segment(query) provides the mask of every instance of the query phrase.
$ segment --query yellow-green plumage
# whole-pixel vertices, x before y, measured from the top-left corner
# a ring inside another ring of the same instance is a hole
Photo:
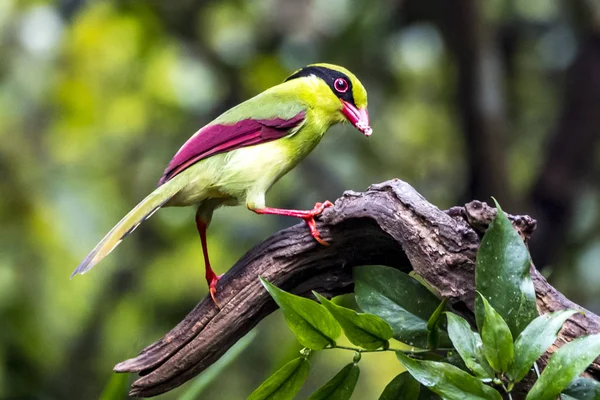
[[[75,271],[73,275],[86,272],[109,253],[126,236],[157,209],[163,206],[181,206],[198,205],[199,215],[208,223],[214,210],[220,206],[244,204],[252,210],[265,208],[265,194],[273,184],[309,154],[319,142],[330,126],[348,120],[342,112],[342,103],[326,82],[317,76],[303,76],[275,86],[227,111],[208,125],[220,124],[225,125],[248,119],[265,120],[276,118],[289,119],[303,112],[305,117],[298,125],[289,130],[286,136],[264,143],[234,149],[202,159],[185,169],[161,185],[141,202],[112,229]],[[328,64],[313,64],[325,70],[342,73],[350,79],[354,104],[358,109],[366,109],[367,97],[365,89],[355,76],[344,68]],[[195,134],[202,135],[202,129]]]

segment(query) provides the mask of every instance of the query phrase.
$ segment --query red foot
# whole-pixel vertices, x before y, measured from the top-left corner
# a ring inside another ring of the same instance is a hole
[[[222,276],[222,275],[216,276],[218,275],[213,275],[213,276],[209,283],[209,292],[211,297],[213,301],[218,308],[219,306],[216,299],[216,295],[217,289],[216,287],[218,282]]]
[[[325,241],[321,238],[320,233],[316,226],[316,222],[314,217],[319,215],[323,212],[325,208],[334,206],[332,205],[334,204],[327,200],[323,203],[317,202],[312,210],[308,211],[306,216],[302,218],[307,224],[309,228],[311,234],[315,240],[319,243],[324,246],[329,246],[329,243]]]
[[[307,224],[314,239],[321,244],[325,246],[330,245],[321,238],[315,222],[314,217],[322,213],[325,208],[333,206],[333,203],[326,201],[322,203],[316,203],[313,209],[308,211],[300,210],[296,210],[282,209],[267,207],[260,209],[250,209],[259,214],[266,214],[287,216],[299,218],[303,219]]]

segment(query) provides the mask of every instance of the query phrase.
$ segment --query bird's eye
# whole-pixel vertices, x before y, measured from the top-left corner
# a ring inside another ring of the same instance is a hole
[[[334,82],[334,87],[336,91],[340,93],[345,93],[348,89],[349,87],[348,83],[345,79],[341,78],[337,78]]]

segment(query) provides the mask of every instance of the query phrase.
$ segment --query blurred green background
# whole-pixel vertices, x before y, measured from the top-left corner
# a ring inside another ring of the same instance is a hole
[[[0,0],[0,398],[97,399],[110,378],[113,364],[130,357],[168,331],[206,294],[201,249],[194,224],[194,209],[164,209],[139,229],[93,272],[70,281],[69,274],[116,221],[152,190],[171,156],[191,134],[229,107],[281,81],[295,69],[312,62],[340,63],[356,73],[368,89],[374,134],[369,140],[348,126],[334,127],[310,157],[274,187],[267,200],[272,207],[311,208],[315,201],[338,198],[345,189],[365,190],[369,184],[397,177],[407,180],[440,209],[495,195],[508,213],[530,213],[540,223],[531,248],[535,264],[571,299],[598,313],[600,309],[600,6],[596,0],[368,0],[262,0],[248,1],[76,0],[38,1]],[[299,349],[278,312],[259,324],[256,338],[203,393],[202,399],[242,399]],[[297,221],[286,218],[258,216],[241,207],[218,210],[209,231],[209,247],[216,272],[225,272],[243,253],[272,233]],[[393,355],[365,355],[355,399],[376,399],[387,382],[401,370]],[[313,359],[311,375],[301,399],[350,361],[351,354],[325,351]],[[176,399],[190,384],[159,398]]]

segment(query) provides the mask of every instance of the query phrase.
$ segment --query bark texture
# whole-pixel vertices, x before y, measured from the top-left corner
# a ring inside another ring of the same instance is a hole
[[[413,269],[450,301],[455,311],[472,320],[475,258],[481,236],[497,211],[484,203],[477,201],[443,211],[428,202],[408,184],[398,179],[371,186],[365,193],[348,191],[335,202],[335,206],[325,211],[318,224],[323,237],[332,244],[326,247],[318,245],[309,234],[305,224],[300,224],[276,233],[243,256],[219,282],[218,300],[221,308],[217,308],[207,296],[181,322],[162,338],[142,351],[137,357],[122,362],[115,366],[115,372],[137,372],[142,376],[133,383],[130,395],[142,397],[158,395],[177,387],[201,372],[213,363],[262,319],[277,308],[257,278],[259,275],[285,290],[308,296],[312,290],[331,296],[353,291],[352,267],[360,265],[386,265],[408,272]],[[567,322],[561,332],[557,346],[579,336],[600,332],[600,318],[570,301],[548,284],[532,265],[531,271],[537,295],[538,310],[543,313],[569,308],[584,310],[584,315],[576,315]],[[535,229],[536,221],[527,216],[510,216],[514,225],[527,241]],[[592,377],[600,378],[600,364],[598,359],[587,371]]]

